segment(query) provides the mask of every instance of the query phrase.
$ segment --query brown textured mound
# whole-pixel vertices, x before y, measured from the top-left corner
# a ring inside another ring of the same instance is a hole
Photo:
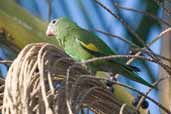
[[[2,111],[3,114],[69,114],[77,114],[80,112],[87,111],[86,114],[92,114],[91,111],[95,114],[117,114],[121,113],[128,114],[134,113],[134,110],[132,108],[125,106],[114,97],[112,95],[105,87],[103,83],[99,79],[95,78],[88,73],[81,65],[77,64],[71,59],[61,50],[50,44],[44,43],[28,44],[19,54],[13,63],[10,68],[6,79],[3,102]],[[88,113],[87,108],[91,110]]]

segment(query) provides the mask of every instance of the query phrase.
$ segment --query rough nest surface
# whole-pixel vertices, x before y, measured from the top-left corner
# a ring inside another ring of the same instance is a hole
[[[131,114],[135,114],[133,109],[127,106],[123,108],[123,103],[120,102],[106,89],[104,84],[99,80],[90,75],[82,66],[77,64],[71,59],[61,50],[57,48],[53,45],[45,43],[38,43],[34,44],[29,44],[19,53],[17,58],[15,59],[10,68],[8,74],[6,78],[5,87],[3,97],[2,113],[5,114],[78,114],[79,112],[83,114],[92,114],[93,111],[96,114]]]

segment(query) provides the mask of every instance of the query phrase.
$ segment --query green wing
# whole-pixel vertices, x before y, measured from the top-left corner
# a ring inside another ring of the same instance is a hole
[[[117,54],[109,48],[103,41],[94,34],[88,31],[80,29],[79,34],[80,34],[78,38],[80,40],[80,44],[88,51],[95,56],[99,56],[112,55]],[[136,74],[138,73],[134,72],[137,70],[136,67],[122,64],[122,62],[121,64],[119,59],[119,61],[113,60],[109,60],[111,61],[108,61],[109,66],[111,66],[112,63],[113,67],[115,67],[115,70],[118,69],[116,72],[124,75],[128,78],[135,81],[150,87],[154,87],[142,78]]]
[[[105,41],[103,41],[96,35],[86,30],[82,29],[76,31],[77,33],[75,34],[79,34],[78,39],[83,47],[87,48],[92,51],[102,53],[105,55],[114,55],[115,53],[108,45],[103,42]]]
[[[66,40],[65,41],[65,52],[73,58],[78,61],[86,60],[94,57],[101,56],[113,55],[116,53],[110,49],[101,39],[94,34],[90,32],[80,28],[78,29],[72,29],[67,36]]]

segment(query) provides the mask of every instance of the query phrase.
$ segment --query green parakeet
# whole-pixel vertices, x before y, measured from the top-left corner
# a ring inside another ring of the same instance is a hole
[[[94,57],[104,56],[111,55],[115,55],[116,53],[110,48],[97,36],[91,32],[88,31],[78,26],[77,24],[66,18],[62,18],[58,19],[55,19],[50,22],[47,29],[46,34],[48,36],[55,36],[58,42],[59,46],[64,49],[65,52],[76,61],[82,61],[93,58]],[[113,60],[106,60],[98,61],[94,62],[87,66],[94,72],[96,71],[100,71],[111,72],[115,74],[117,73],[121,74],[126,77],[132,80],[140,83],[147,86],[152,87],[154,87],[142,78],[140,77],[139,77],[135,71],[135,67],[123,64],[117,59]]]

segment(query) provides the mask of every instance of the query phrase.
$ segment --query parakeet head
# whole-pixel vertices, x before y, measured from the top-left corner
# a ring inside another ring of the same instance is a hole
[[[59,43],[59,45],[63,45],[60,43],[63,43],[67,37],[66,37],[72,29],[77,28],[78,28],[77,24],[68,19],[64,17],[58,19],[54,19],[49,23],[46,33],[47,36],[55,36]]]

